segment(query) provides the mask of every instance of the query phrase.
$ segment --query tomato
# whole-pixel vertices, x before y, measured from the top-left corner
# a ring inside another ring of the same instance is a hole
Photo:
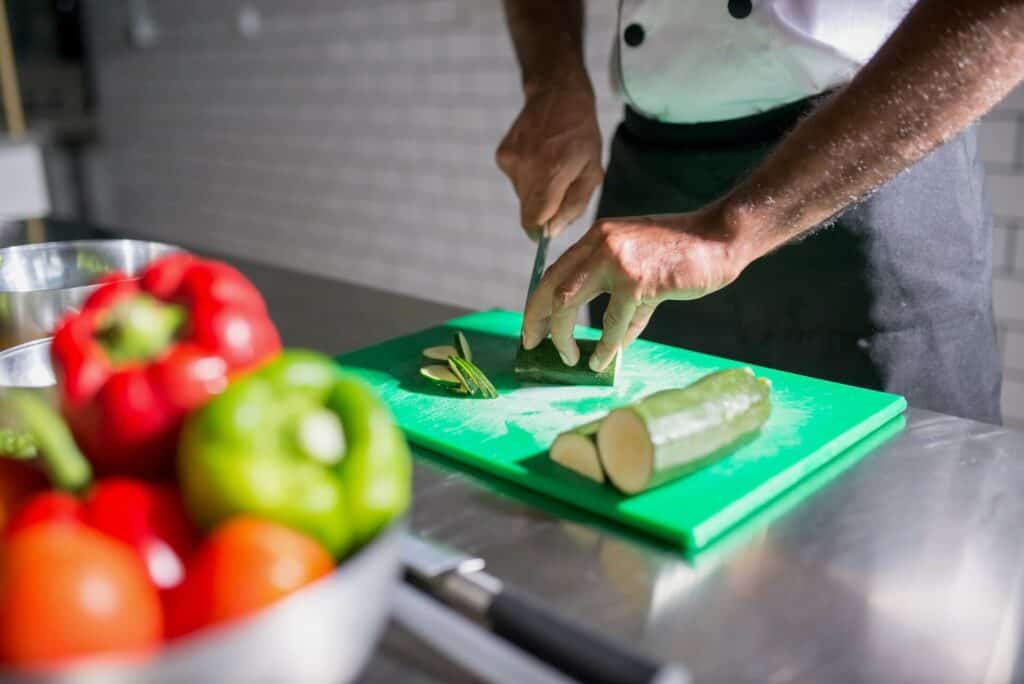
[[[248,516],[239,516],[226,521],[214,530],[200,546],[188,563],[184,582],[172,591],[168,605],[168,632],[171,637],[179,636],[206,626],[255,612],[327,574],[333,569],[333,558],[316,540],[283,525]]]
[[[45,488],[47,483],[43,473],[30,465],[7,458],[0,457],[0,531],[4,530],[6,525],[28,497],[36,492]]]
[[[9,538],[0,552],[0,659],[15,666],[38,667],[87,656],[137,655],[158,646],[162,636],[162,614],[158,595],[137,555],[126,545],[86,526],[55,523],[35,525]]]
[[[90,526],[127,544],[137,552],[144,563],[154,584],[160,589],[169,589],[180,583],[184,575],[184,560],[193,544],[193,531],[178,492],[170,487],[127,478],[114,477],[101,480],[94,485],[83,500],[65,492],[47,491],[30,498],[10,521],[6,535],[11,537],[30,527],[40,524],[72,523]]]

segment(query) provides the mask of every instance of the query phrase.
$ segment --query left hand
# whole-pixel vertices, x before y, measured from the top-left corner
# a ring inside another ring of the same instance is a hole
[[[719,290],[735,280],[750,261],[748,247],[713,207],[689,213],[600,220],[546,272],[526,306],[523,327],[523,344],[528,350],[537,346],[549,333],[565,364],[575,366],[581,355],[572,334],[579,309],[604,291],[611,295],[604,317],[602,337],[590,360],[590,367],[597,372],[606,368],[620,350],[635,340],[646,326],[658,304],[666,300],[693,300]]]

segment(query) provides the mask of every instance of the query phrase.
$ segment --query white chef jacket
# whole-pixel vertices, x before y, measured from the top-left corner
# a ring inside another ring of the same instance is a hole
[[[697,0],[621,0],[618,31],[612,66],[613,76],[626,100],[634,109],[653,119],[673,123],[707,122],[743,117],[811,96],[846,82],[875,54],[916,0]]]

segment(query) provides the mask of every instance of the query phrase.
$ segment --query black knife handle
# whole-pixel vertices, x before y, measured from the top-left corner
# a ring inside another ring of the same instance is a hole
[[[493,599],[487,614],[493,631],[576,680],[590,684],[682,684],[689,681],[685,671],[677,666],[663,666],[566,620],[523,594],[506,588]]]

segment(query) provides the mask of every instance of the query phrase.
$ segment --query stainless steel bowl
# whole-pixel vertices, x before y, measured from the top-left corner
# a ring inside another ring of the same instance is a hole
[[[52,334],[54,327],[67,311],[77,308],[95,288],[93,284],[99,276],[118,270],[133,276],[155,258],[181,249],[168,244],[124,239],[118,240],[89,240],[22,245],[0,249],[0,350]]]
[[[391,611],[391,591],[398,579],[400,539],[405,522],[397,522],[328,576],[251,617],[206,630],[168,645],[146,663],[104,662],[70,669],[51,676],[31,675],[0,669],[0,682],[54,682],[59,684],[141,682],[162,684],[204,682],[293,682],[335,684],[354,680],[365,665],[380,638]],[[54,380],[49,351],[50,339],[42,339],[0,352],[0,394],[8,387],[32,388],[45,393],[51,391]]]
[[[52,338],[46,338],[25,343],[0,352],[0,387],[25,388],[51,388],[56,382],[50,359],[50,353]]]

